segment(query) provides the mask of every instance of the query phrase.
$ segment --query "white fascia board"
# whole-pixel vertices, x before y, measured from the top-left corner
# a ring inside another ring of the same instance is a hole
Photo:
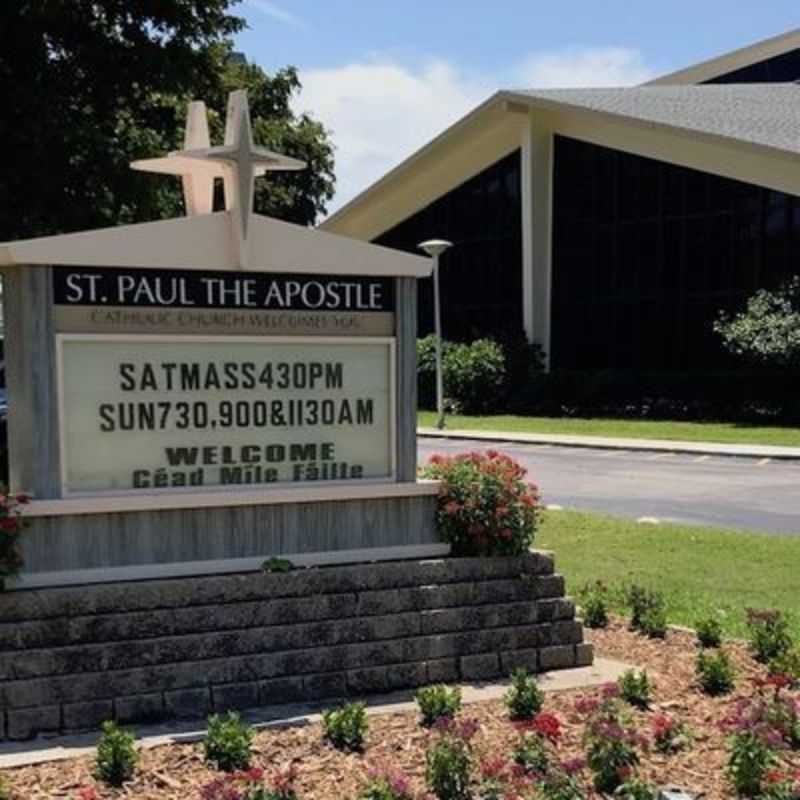
[[[800,29],[794,29],[788,32],[766,39],[657,78],[642,85],[648,86],[671,85],[691,85],[700,84],[751,65],[791,51],[800,47]]]
[[[219,212],[175,219],[31,239],[0,244],[0,266],[20,265],[89,266],[165,269],[241,270],[233,246],[231,212]],[[428,277],[432,268],[432,259],[365,243],[361,241],[253,214],[251,220],[248,241],[250,271],[412,277]]]

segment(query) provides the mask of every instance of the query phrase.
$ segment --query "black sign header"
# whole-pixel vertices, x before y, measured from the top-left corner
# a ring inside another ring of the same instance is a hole
[[[65,306],[111,306],[175,308],[319,311],[338,312],[385,312],[394,310],[393,280],[389,278],[353,276],[319,276],[304,274],[230,272],[215,271],[86,268],[54,268],[53,273],[55,304]]]

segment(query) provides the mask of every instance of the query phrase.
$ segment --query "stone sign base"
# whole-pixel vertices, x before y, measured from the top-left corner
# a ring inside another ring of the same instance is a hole
[[[122,723],[151,722],[172,718],[201,718],[210,713],[297,701],[328,700],[442,682],[466,682],[505,677],[519,665],[535,671],[591,665],[592,646],[583,642],[583,630],[549,554],[535,553],[519,558],[417,560],[307,569],[283,574],[252,573],[24,591],[0,595],[0,738],[23,739],[39,734],[93,729],[112,717]]]

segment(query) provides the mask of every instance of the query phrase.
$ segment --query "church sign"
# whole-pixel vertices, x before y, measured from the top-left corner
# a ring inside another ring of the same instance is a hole
[[[433,527],[436,486],[416,479],[416,279],[430,274],[431,260],[264,217],[252,211],[253,180],[271,171],[303,168],[303,163],[253,145],[245,93],[236,92],[229,101],[225,146],[210,147],[203,103],[191,103],[184,150],[133,164],[138,169],[181,177],[188,216],[183,218],[0,244],[0,261],[6,290],[10,476],[13,490],[31,492],[21,586],[252,569],[272,555],[308,564],[436,555],[446,551]],[[212,211],[213,183],[223,179],[226,211]]]

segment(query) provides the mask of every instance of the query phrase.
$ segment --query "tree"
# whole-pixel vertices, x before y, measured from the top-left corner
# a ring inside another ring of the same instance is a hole
[[[776,291],[760,290],[748,300],[745,310],[733,316],[722,313],[714,326],[715,331],[720,335],[726,348],[730,352],[757,364],[781,368],[800,369],[800,275],[793,278]]]
[[[0,241],[172,216],[182,207],[179,181],[131,171],[129,162],[181,147],[187,100],[204,99],[224,119],[226,92],[232,88],[250,88],[256,142],[308,160],[312,169],[272,181],[258,191],[257,208],[296,222],[312,223],[333,193],[333,150],[324,127],[307,116],[293,116],[288,101],[300,85],[294,68],[288,68],[269,78],[258,67],[230,64],[232,37],[245,23],[229,11],[239,0],[92,0],[14,0],[0,4],[0,91],[6,110],[0,120]]]

